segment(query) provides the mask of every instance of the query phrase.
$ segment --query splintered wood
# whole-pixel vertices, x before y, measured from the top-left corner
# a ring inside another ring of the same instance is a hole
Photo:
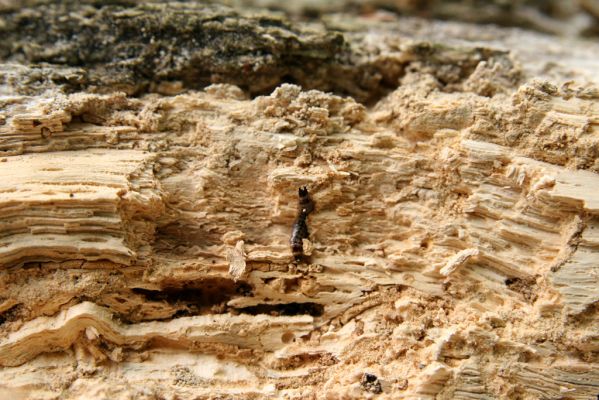
[[[218,85],[172,97],[152,95],[130,100],[122,95],[49,95],[43,102],[17,96],[4,114],[0,135],[0,316],[0,393],[25,398],[232,398],[581,399],[594,399],[599,393],[599,93],[590,86],[557,88],[541,80],[479,93],[476,79],[489,79],[481,66],[463,86],[443,87],[425,71],[407,71],[398,87],[369,109],[352,99],[284,84],[271,94],[247,100],[236,86]],[[310,234],[305,260],[295,261],[288,241],[297,211],[297,192],[306,185],[317,208],[307,217]]]

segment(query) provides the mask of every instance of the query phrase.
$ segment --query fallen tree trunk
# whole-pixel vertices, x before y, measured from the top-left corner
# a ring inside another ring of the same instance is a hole
[[[326,23],[310,24],[272,13],[185,4],[99,7],[33,3],[29,9],[6,9],[0,26],[11,38],[2,43],[0,133],[0,316],[0,393],[27,398],[433,398],[445,399],[540,398],[594,399],[599,393],[599,174],[599,91],[596,87],[599,46],[575,39],[559,39],[531,32],[408,19],[377,13],[364,17],[330,15]],[[298,210],[298,188],[306,186],[316,206],[306,219],[311,235],[297,261],[288,242]]]

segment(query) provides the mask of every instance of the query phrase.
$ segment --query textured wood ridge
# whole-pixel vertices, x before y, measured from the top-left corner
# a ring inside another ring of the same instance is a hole
[[[123,346],[139,345],[144,342],[159,337],[163,339],[196,345],[203,342],[231,344],[249,348],[258,348],[270,351],[276,350],[294,338],[285,335],[289,329],[300,336],[309,332],[312,320],[310,316],[304,316],[289,318],[271,317],[264,315],[249,318],[245,316],[230,316],[226,315],[187,317],[168,322],[154,322],[124,327],[115,324],[109,312],[102,308],[86,301],[60,313],[55,317],[36,320],[24,326],[17,332],[8,336],[0,351],[4,357],[0,362],[5,366],[13,366],[22,364],[42,352],[45,347],[55,350],[70,348],[84,330],[87,339],[93,340],[102,337],[113,343]],[[255,327],[261,326],[258,332],[246,328],[251,322]]]
[[[22,91],[34,68],[0,64],[0,70],[23,78],[1,82],[0,122],[0,397],[36,399],[214,399],[218,398],[359,399],[595,399],[599,393],[599,92],[588,65],[563,73],[578,61],[569,57],[540,79],[523,46],[512,53],[493,47],[467,46],[462,35],[470,29],[491,35],[501,31],[505,42],[515,42],[519,34],[502,29],[447,25],[447,42],[429,43],[399,33],[366,18],[343,33],[348,57],[302,79],[309,88],[339,67],[353,77],[366,72],[369,58],[379,70],[388,67],[396,85],[340,89],[339,79],[321,86],[338,94],[283,83],[264,96],[243,85],[214,84],[197,91],[186,80],[153,82],[162,89],[136,98],[116,91],[123,77],[115,75],[94,93],[36,80],[46,91]],[[311,238],[303,242],[305,260],[295,261],[289,243],[301,186],[306,186],[316,206],[307,218]],[[129,8],[125,16],[107,8],[110,17],[143,20],[159,6]],[[258,23],[263,34],[265,20],[227,13],[232,30]],[[304,57],[325,35],[311,36],[302,31]],[[223,81],[239,60],[237,53],[221,71]],[[555,53],[575,51],[555,42]],[[85,73],[99,74],[100,61]],[[70,67],[62,65],[54,71],[60,76]],[[120,71],[139,73],[130,65]],[[218,19],[210,27],[227,25]]]

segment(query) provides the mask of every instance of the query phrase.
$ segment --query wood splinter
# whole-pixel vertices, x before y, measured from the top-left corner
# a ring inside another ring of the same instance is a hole
[[[307,224],[307,218],[314,208],[314,203],[310,197],[306,186],[298,188],[298,215],[293,225],[290,243],[293,255],[296,261],[300,261],[304,257],[303,244],[303,240],[309,238],[309,232]]]

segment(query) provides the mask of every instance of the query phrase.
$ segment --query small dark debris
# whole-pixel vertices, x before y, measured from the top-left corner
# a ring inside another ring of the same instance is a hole
[[[373,374],[368,373],[364,373],[361,380],[361,385],[364,390],[377,394],[382,393],[382,387],[380,382],[377,376]]]
[[[69,195],[70,198],[73,198],[74,196],[73,192],[72,194],[71,192]]]

